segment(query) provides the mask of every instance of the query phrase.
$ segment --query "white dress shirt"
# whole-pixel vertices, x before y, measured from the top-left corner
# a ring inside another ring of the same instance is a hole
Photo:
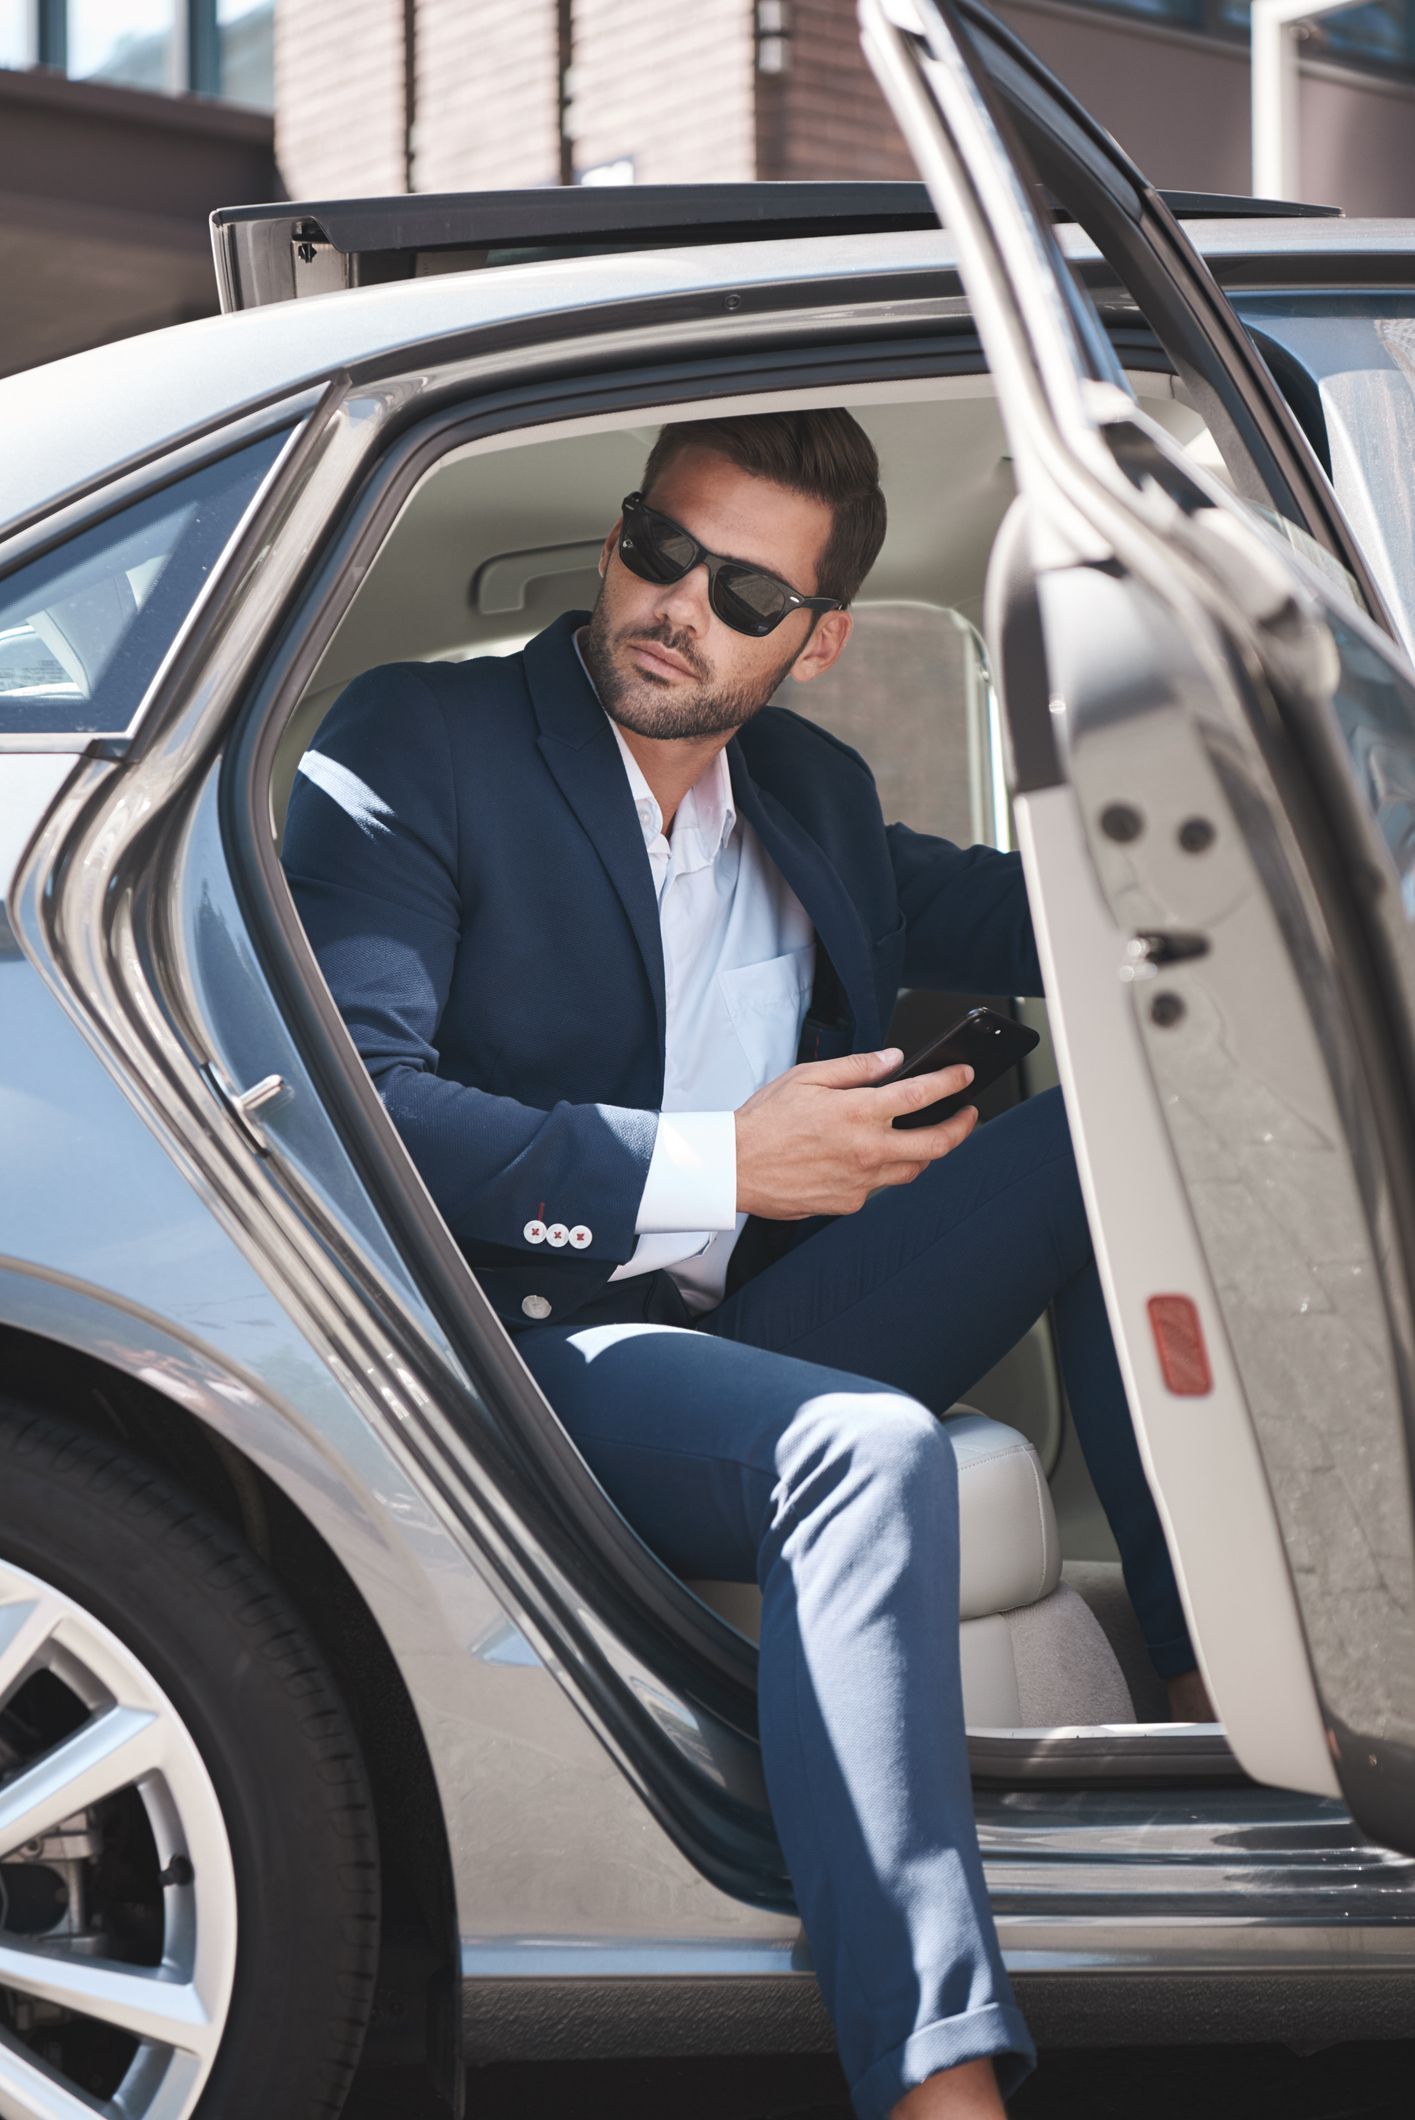
[[[729,1256],[747,1216],[736,1211],[735,1112],[759,1087],[794,1064],[814,979],[816,938],[809,917],[748,822],[735,814],[725,747],[682,798],[667,837],[658,803],[616,723],[610,719],[636,808],[658,898],[666,996],[665,1083],[655,1146],[635,1226],[640,1239],[633,1254],[610,1275],[613,1281],[663,1267],[673,1275],[691,1312],[703,1312],[722,1300]]]

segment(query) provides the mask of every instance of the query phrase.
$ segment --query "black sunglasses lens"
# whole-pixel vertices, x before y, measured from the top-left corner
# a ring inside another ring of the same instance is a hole
[[[625,509],[619,550],[627,566],[641,578],[660,585],[679,580],[692,564],[696,548],[689,535],[667,519],[643,508]]]
[[[787,593],[781,584],[754,569],[729,565],[717,568],[712,593],[713,608],[726,625],[742,633],[759,637],[771,632],[791,608]]]
[[[635,501],[625,504],[618,552],[628,568],[640,578],[661,586],[677,581],[698,562],[700,549],[689,533],[671,519]],[[771,632],[794,606],[785,585],[756,569],[729,561],[719,561],[711,565],[710,604],[724,624],[744,635],[761,637]]]

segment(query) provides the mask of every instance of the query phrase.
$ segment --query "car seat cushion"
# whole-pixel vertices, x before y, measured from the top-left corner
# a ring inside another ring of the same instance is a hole
[[[967,1726],[972,1730],[1054,1729],[1059,1727],[1125,1724],[1136,1719],[1129,1688],[1106,1635],[1083,1599],[1063,1582],[1042,1600],[1009,1612],[965,1621],[960,1628],[960,1656]]]
[[[1051,1498],[1035,1449],[1019,1432],[976,1412],[960,1409],[944,1423],[958,1466],[960,1533],[960,1616],[964,1621],[1025,1607],[1049,1596],[1060,1579],[1061,1549]]]

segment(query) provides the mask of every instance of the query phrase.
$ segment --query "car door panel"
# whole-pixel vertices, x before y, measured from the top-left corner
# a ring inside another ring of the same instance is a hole
[[[1017,823],[1044,954],[1059,1061],[1137,1433],[1171,1541],[1202,1662],[1237,1755],[1258,1779],[1343,1794],[1362,1826],[1389,1846],[1415,1847],[1415,1562],[1410,1479],[1412,1261],[1410,1023],[1415,1023],[1407,798],[1415,762],[1415,674],[1358,605],[1177,451],[1100,370],[1073,313],[1077,290],[1036,207],[1025,164],[968,41],[978,8],[865,0],[866,44],[955,242],[1010,434],[1020,497],[994,551],[986,628],[1001,677]],[[1300,526],[1340,556],[1353,545],[1327,495]],[[1244,359],[1227,378],[1258,432],[1269,414]],[[1194,1361],[1187,1382],[1168,1334],[1177,1315]],[[1046,181],[1064,198],[1065,157],[1054,152]],[[1290,486],[1268,500],[1302,511]]]

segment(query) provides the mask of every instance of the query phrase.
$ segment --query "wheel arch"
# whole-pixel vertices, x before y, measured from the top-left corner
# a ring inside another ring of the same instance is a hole
[[[121,1444],[222,1518],[269,1568],[333,1670],[359,1736],[372,1788],[384,1882],[378,1979],[364,2062],[375,2069],[424,2068],[459,2113],[463,2087],[461,1970],[453,1872],[441,1796],[417,1712],[384,1631],[345,1564],[303,1509],[235,1442],[210,1422],[200,1410],[119,1362],[0,1316],[0,1383],[6,1396]]]

